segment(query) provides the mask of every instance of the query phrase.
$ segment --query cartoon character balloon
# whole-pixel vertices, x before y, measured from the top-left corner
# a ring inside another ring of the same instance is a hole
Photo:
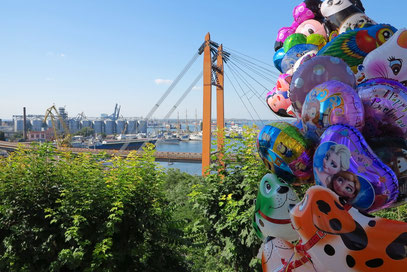
[[[275,51],[279,50],[283,45],[285,41],[290,35],[294,34],[299,25],[305,21],[310,19],[314,19],[318,20],[322,23],[322,16],[319,10],[319,0],[307,0],[294,8],[293,13],[294,22],[288,27],[282,27],[278,32],[277,38],[274,47]]]
[[[326,39],[327,39],[327,34],[323,25],[319,22],[315,20],[311,19],[312,20],[307,20],[300,24],[297,28],[295,32],[296,33],[301,33],[307,36],[311,35],[312,34],[319,34]]]
[[[397,30],[392,26],[384,24],[376,25],[360,29],[350,30],[341,34],[325,45],[318,53],[318,55],[325,56],[334,56],[342,59],[348,64],[356,74],[358,65],[362,64],[364,59],[367,55],[369,53],[386,42]]]
[[[267,93],[266,100],[267,104],[272,111],[279,116],[284,117],[293,117],[287,113],[287,110],[290,105],[291,107],[291,102],[288,96],[288,91],[278,91],[276,87],[272,89],[274,90]]]
[[[407,88],[397,81],[386,79],[376,78],[378,79],[372,79],[358,86],[357,90],[365,109],[365,127],[363,131],[364,137],[391,136],[407,137]]]
[[[316,271],[348,272],[373,271],[404,271],[407,265],[406,250],[406,238],[407,223],[372,216],[363,214],[354,208],[349,207],[341,198],[329,189],[318,186],[312,186],[306,193],[302,201],[291,210],[291,219],[293,226],[301,236],[301,243],[296,246],[297,252],[302,253],[307,252],[310,256]]]
[[[299,116],[301,116],[302,108],[307,94],[316,86],[327,81],[334,80],[340,81],[353,87],[355,87],[356,83],[355,77],[352,71],[345,62],[338,58],[327,56],[316,56],[306,61],[294,72],[290,86],[290,97],[295,113]]]
[[[367,55],[363,62],[363,73],[366,79],[377,78],[387,78],[397,80],[407,87],[407,29],[404,28],[397,31],[386,43],[372,51]]]
[[[299,59],[305,55],[309,55],[310,54],[315,55],[318,51],[318,46],[313,44],[298,44],[289,49],[286,53],[282,60],[281,65],[281,70],[285,73],[289,73],[288,71],[293,68],[295,64]]]
[[[313,160],[315,183],[329,188],[344,199],[353,206],[357,208],[368,212],[382,209],[391,206],[396,200],[398,196],[398,182],[395,173],[379,159],[367,144],[360,132],[356,129],[350,126],[344,125],[333,125],[327,129],[321,137],[320,144],[315,152]]]
[[[258,136],[257,143],[258,151],[260,156],[266,165],[272,172],[276,173],[278,177],[283,179],[287,182],[307,182],[312,176],[312,150],[310,142],[306,139],[296,127],[286,122],[272,122],[261,130]]]
[[[256,201],[253,222],[253,226],[258,236],[263,240],[269,236],[272,237],[278,237],[287,241],[293,241],[298,239],[298,233],[292,229],[289,214],[289,209],[300,201],[299,200],[295,192],[289,185],[282,181],[274,174],[268,173],[261,180]]]
[[[325,25],[329,28],[330,32],[336,31],[340,34],[349,30],[360,28],[367,26],[376,24],[375,22],[364,14],[364,9],[362,4],[360,1],[342,0],[325,0],[321,5],[321,14],[326,18]]]
[[[351,86],[336,80],[331,80],[317,86],[309,92],[303,104],[301,117],[302,119],[305,136],[315,142],[318,142],[321,135],[326,128],[334,124],[347,124],[362,130],[364,123],[364,111],[362,103],[357,93]]]
[[[299,200],[293,189],[287,184],[283,182],[274,174],[266,174],[261,180],[256,201],[254,215],[252,224],[257,235],[263,242],[263,248],[261,249],[262,259],[262,264],[263,272],[284,271],[294,271],[303,272],[314,271],[312,263],[306,254],[299,254],[294,250],[295,246],[291,241],[297,240],[299,237],[298,233],[292,228],[289,211]]]

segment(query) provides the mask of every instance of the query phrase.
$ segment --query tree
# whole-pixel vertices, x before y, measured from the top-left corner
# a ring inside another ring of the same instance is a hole
[[[94,135],[94,129],[89,127],[83,127],[82,129],[75,133],[75,135],[80,135],[86,137]]]
[[[164,174],[154,161],[152,146],[148,146],[141,157],[135,151],[125,159],[118,157],[107,159],[106,155],[74,154],[57,150],[51,144],[33,145],[31,150],[21,148],[6,158],[0,158],[0,271],[187,271],[187,265],[178,250],[179,240],[178,231],[172,217],[172,208],[166,198],[163,186]],[[105,162],[109,162],[112,166],[106,166]]]

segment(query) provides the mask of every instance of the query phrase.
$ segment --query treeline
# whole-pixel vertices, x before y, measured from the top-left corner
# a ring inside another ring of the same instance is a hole
[[[21,149],[0,160],[0,271],[261,271],[261,265],[256,257],[261,243],[252,229],[251,222],[259,181],[267,171],[263,164],[256,156],[256,131],[248,128],[243,138],[226,144],[224,163],[216,162],[211,165],[211,172],[205,179],[172,170],[164,171],[154,160],[152,147],[147,147],[142,157],[133,152],[127,159],[117,157],[111,158],[104,155],[73,154],[56,150],[50,145],[38,145],[29,150]],[[407,209],[403,206],[381,212],[381,216],[407,221]],[[300,187],[298,193],[303,194],[305,187]]]

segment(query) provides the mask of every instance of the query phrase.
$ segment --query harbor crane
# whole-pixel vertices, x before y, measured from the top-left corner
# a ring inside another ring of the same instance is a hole
[[[56,105],[54,105],[47,109],[45,114],[44,121],[42,122],[46,123],[47,119],[50,118],[52,125],[54,133],[55,141],[57,145],[57,148],[64,147],[71,147],[71,140],[72,136],[65,122],[65,121],[60,115],[58,111],[55,106]],[[63,128],[64,132],[64,133],[61,138],[58,133],[57,128],[57,120],[58,120]]]

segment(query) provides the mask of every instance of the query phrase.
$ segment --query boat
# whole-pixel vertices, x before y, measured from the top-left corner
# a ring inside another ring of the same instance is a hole
[[[148,143],[155,145],[157,141],[157,139],[149,138],[129,138],[122,140],[112,139],[110,140],[96,141],[93,143],[88,144],[87,148],[94,149],[103,149],[124,150],[137,150],[141,148],[143,146]]]
[[[202,132],[198,132],[200,133],[193,133],[189,135],[189,139],[192,141],[202,141]]]

